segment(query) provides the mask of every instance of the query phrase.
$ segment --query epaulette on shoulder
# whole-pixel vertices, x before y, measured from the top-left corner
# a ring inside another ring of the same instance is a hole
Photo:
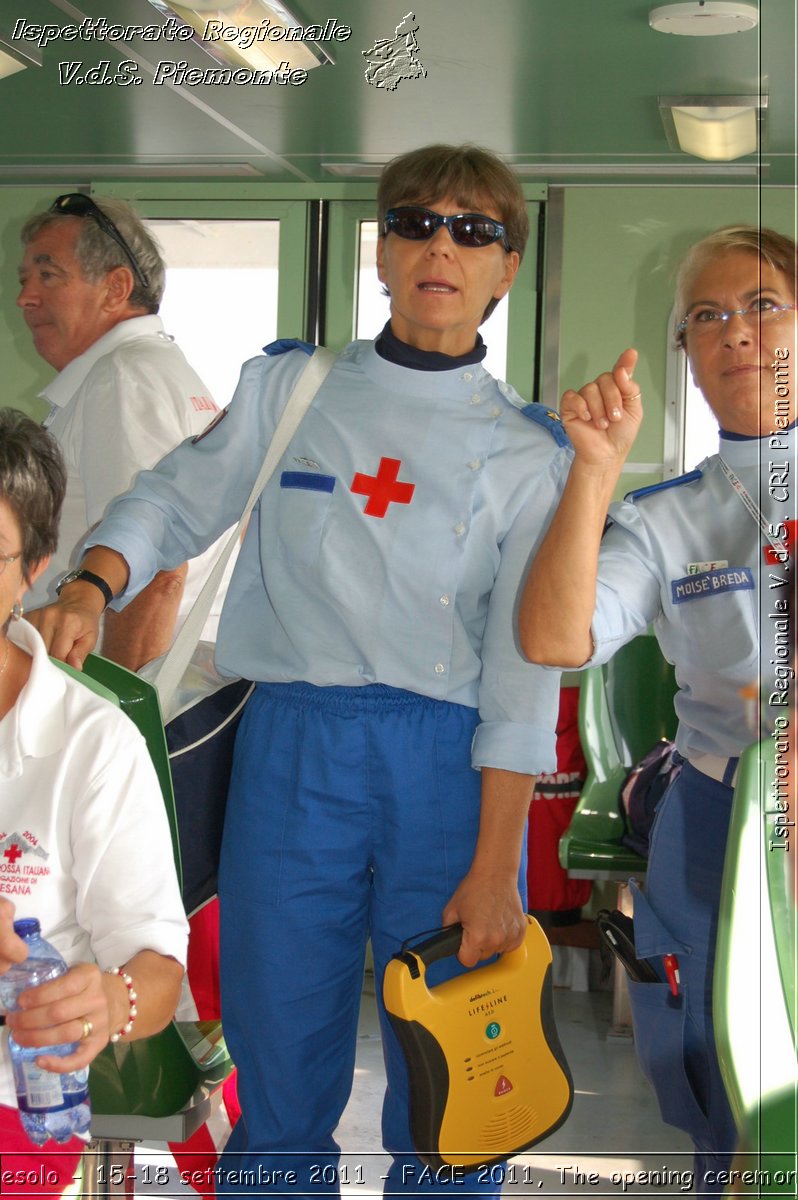
[[[680,476],[638,489],[631,491],[624,496],[625,500],[634,502],[649,495],[656,494],[681,485],[697,481],[702,478],[702,470],[696,469]]]
[[[298,339],[285,339],[279,339],[263,347],[264,353],[269,356],[276,356],[285,353],[294,349],[300,349],[310,357],[316,348],[312,343]]]
[[[540,403],[530,403],[519,409],[522,415],[547,430],[560,447],[571,447],[571,442],[559,415],[547,406]]]

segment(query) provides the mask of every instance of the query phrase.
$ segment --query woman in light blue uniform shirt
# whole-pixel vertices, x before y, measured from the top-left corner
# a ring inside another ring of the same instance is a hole
[[[751,721],[750,688],[762,676],[763,728],[786,710],[787,694],[776,684],[773,606],[788,604],[793,640],[795,615],[787,568],[796,551],[796,246],[775,231],[742,226],[719,230],[693,247],[681,267],[677,288],[677,339],[685,349],[694,378],[720,425],[720,450],[683,477],[636,494],[609,509],[611,523],[602,538],[609,503],[642,418],[641,396],[631,376],[637,354],[626,350],[612,370],[577,392],[565,392],[560,413],[575,447],[574,464],[557,513],[530,572],[519,616],[522,648],[534,662],[577,668],[607,661],[619,647],[652,625],[663,651],[676,670],[677,750],[686,763],[657,809],[644,892],[634,887],[635,950],[659,969],[662,984],[630,984],[636,1045],[642,1068],[654,1086],[664,1120],[688,1131],[696,1148],[696,1190],[719,1193],[737,1136],[718,1066],[712,1024],[712,973],[724,852],[738,757],[761,732]],[[680,999],[674,1003],[662,966],[665,954],[676,954],[680,970]]]
[[[222,672],[258,681],[238,734],[220,874],[222,1010],[226,1038],[237,1067],[243,1113],[220,1165],[219,1190],[241,1191],[242,1171],[295,1182],[268,1188],[271,1197],[334,1189],[338,1157],[334,1133],[351,1089],[366,940],[371,938],[379,996],[385,963],[412,935],[455,921],[464,927],[459,959],[466,966],[519,944],[525,932],[523,834],[535,774],[554,769],[559,677],[525,662],[513,638],[513,608],[529,557],[555,505],[571,457],[558,420],[485,372],[479,325],[512,286],[529,232],[525,201],[516,177],[495,157],[472,147],[431,146],[389,163],[379,185],[378,271],[391,296],[391,321],[376,342],[355,342],[342,352],[252,514],[221,617],[216,658]],[[238,518],[283,407],[307,359],[302,348],[279,346],[245,365],[233,403],[207,434],[178,448],[116,504],[94,535],[83,564],[127,603],[163,563],[193,557]],[[383,1114],[383,1141],[394,1158],[386,1184],[393,1191],[431,1185],[411,1151],[406,1073],[392,1029],[383,1021],[388,1088]],[[41,618],[54,652],[82,659],[103,595],[89,578],[64,586],[60,604]]]

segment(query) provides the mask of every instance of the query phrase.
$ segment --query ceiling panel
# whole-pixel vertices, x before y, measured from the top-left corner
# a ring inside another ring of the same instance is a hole
[[[761,0],[758,30],[724,37],[678,37],[654,32],[648,25],[649,4],[635,0],[459,0],[415,0],[418,52],[426,77],[402,81],[393,92],[367,84],[363,52],[378,38],[390,37],[406,13],[407,0],[287,0],[302,23],[324,23],[330,16],[353,30],[348,41],[327,44],[336,62],[312,71],[303,86],[154,86],[158,62],[173,59],[204,68],[215,65],[199,46],[132,39],[126,44],[56,40],[43,50],[43,64],[1,81],[0,181],[40,178],[42,172],[84,181],[126,175],[131,169],[217,179],[245,173],[272,181],[332,181],[325,164],[374,164],[423,142],[472,140],[524,164],[531,178],[579,181],[586,171],[600,171],[599,179],[660,178],[663,170],[682,172],[673,178],[704,177],[701,161],[668,149],[657,108],[657,95],[769,94],[768,139],[761,157],[761,177],[766,183],[795,184],[795,0]],[[122,24],[160,25],[164,19],[143,0],[0,0],[0,24],[8,31],[17,19],[63,26],[102,16]],[[135,62],[140,85],[59,83],[59,62],[80,62],[87,69],[107,60],[112,74],[123,60]],[[756,183],[757,158],[707,171],[705,179],[728,183],[743,166]]]

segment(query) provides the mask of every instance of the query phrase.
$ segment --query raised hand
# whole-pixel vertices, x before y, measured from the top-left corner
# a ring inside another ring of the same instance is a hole
[[[559,413],[573,444],[576,457],[586,465],[600,466],[623,463],[634,441],[642,419],[641,394],[632,376],[638,359],[637,350],[627,349],[619,357],[612,370],[602,374],[576,391],[571,389],[564,391]]]

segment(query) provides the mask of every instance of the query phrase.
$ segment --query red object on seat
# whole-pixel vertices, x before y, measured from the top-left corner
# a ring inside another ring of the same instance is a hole
[[[557,731],[557,773],[538,776],[529,813],[527,882],[528,886],[528,909],[533,912],[560,912],[579,909],[589,900],[592,884],[591,880],[571,879],[559,864],[558,853],[559,840],[569,824],[587,774],[587,768],[579,738],[578,719],[579,687],[565,687],[561,689]]]

